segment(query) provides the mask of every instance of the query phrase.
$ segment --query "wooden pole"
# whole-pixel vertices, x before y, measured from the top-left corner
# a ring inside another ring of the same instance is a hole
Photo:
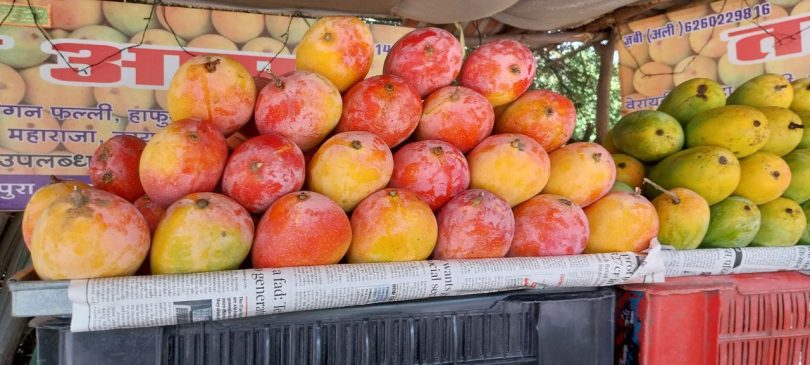
[[[614,65],[613,65],[615,49],[615,41],[616,35],[612,27],[608,32],[607,44],[597,44],[596,46],[600,56],[600,71],[597,88],[596,122],[597,124],[597,141],[601,143],[607,135],[610,124],[610,96],[611,83],[613,75]]]
[[[585,43],[596,42],[603,40],[605,35],[604,33],[574,32],[568,32],[565,31],[561,32],[550,33],[544,32],[537,32],[517,34],[503,34],[488,36],[479,41],[478,37],[469,37],[466,45],[475,47],[481,44],[498,40],[509,39],[518,41],[525,44],[530,48],[539,48],[566,42],[581,42]]]

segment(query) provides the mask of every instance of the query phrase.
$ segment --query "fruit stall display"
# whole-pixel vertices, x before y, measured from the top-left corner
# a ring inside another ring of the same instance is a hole
[[[603,144],[570,141],[576,120],[575,105],[563,95],[547,90],[529,90],[537,68],[532,52],[518,41],[500,40],[483,44],[463,59],[463,47],[451,33],[437,28],[421,28],[406,34],[390,49],[381,75],[366,78],[373,62],[373,40],[368,24],[354,17],[322,17],[306,31],[296,49],[295,72],[278,75],[266,71],[255,77],[229,56],[200,55],[184,63],[173,77],[166,99],[171,123],[146,142],[131,136],[114,136],[97,148],[89,166],[92,186],[79,181],[56,181],[34,193],[23,216],[23,235],[40,280],[60,280],[149,274],[176,274],[238,269],[421,260],[568,255],[646,250],[653,238],[675,248],[810,245],[806,214],[810,197],[810,140],[802,125],[810,115],[810,79],[790,81],[770,73],[749,80],[727,98],[721,86],[712,80],[695,79],[679,84],[655,110],[627,114],[612,129]]]

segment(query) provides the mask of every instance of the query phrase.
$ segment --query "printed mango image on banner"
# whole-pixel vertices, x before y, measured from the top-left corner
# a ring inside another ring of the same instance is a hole
[[[716,81],[723,86],[727,95],[747,80],[765,73],[781,74],[791,81],[810,76],[810,0],[794,1],[776,1],[726,0],[679,10],[625,24],[619,27],[620,39],[616,44],[619,55],[619,72],[623,115],[634,111],[656,109],[674,87],[692,78],[706,78]]]
[[[315,19],[281,14],[265,14],[167,6],[133,2],[86,0],[32,0],[30,9],[27,1],[0,0],[0,14],[10,14],[0,29],[0,210],[22,210],[32,193],[50,181],[50,176],[86,181],[90,159],[97,147],[112,136],[129,135],[148,141],[153,135],[171,122],[167,110],[167,88],[179,66],[197,54],[223,54],[232,57],[258,78],[285,74],[295,69],[294,49]],[[391,46],[412,28],[373,24],[371,30],[375,42],[373,66],[367,77],[381,75],[383,62]],[[238,133],[231,137],[236,143],[247,138]]]

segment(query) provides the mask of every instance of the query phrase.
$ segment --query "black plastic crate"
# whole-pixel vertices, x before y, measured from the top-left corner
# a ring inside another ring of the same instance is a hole
[[[245,319],[149,328],[82,333],[70,333],[68,319],[51,319],[37,323],[38,352],[39,364],[301,364],[579,364],[611,364],[613,357],[614,314],[615,296],[612,288],[597,288],[560,291],[534,291],[457,297],[283,314]]]

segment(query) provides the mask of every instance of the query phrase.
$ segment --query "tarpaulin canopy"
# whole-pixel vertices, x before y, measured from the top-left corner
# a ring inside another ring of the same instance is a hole
[[[646,10],[656,6],[663,8],[684,3],[687,1],[591,0],[378,0],[374,1],[354,0],[174,0],[165,2],[185,5],[269,11],[300,11],[306,14],[319,15],[332,12],[371,16],[394,17],[429,24],[443,24],[481,20],[493,20],[521,30],[536,31],[556,31],[570,29],[582,26],[624,7],[633,6],[641,6]]]

